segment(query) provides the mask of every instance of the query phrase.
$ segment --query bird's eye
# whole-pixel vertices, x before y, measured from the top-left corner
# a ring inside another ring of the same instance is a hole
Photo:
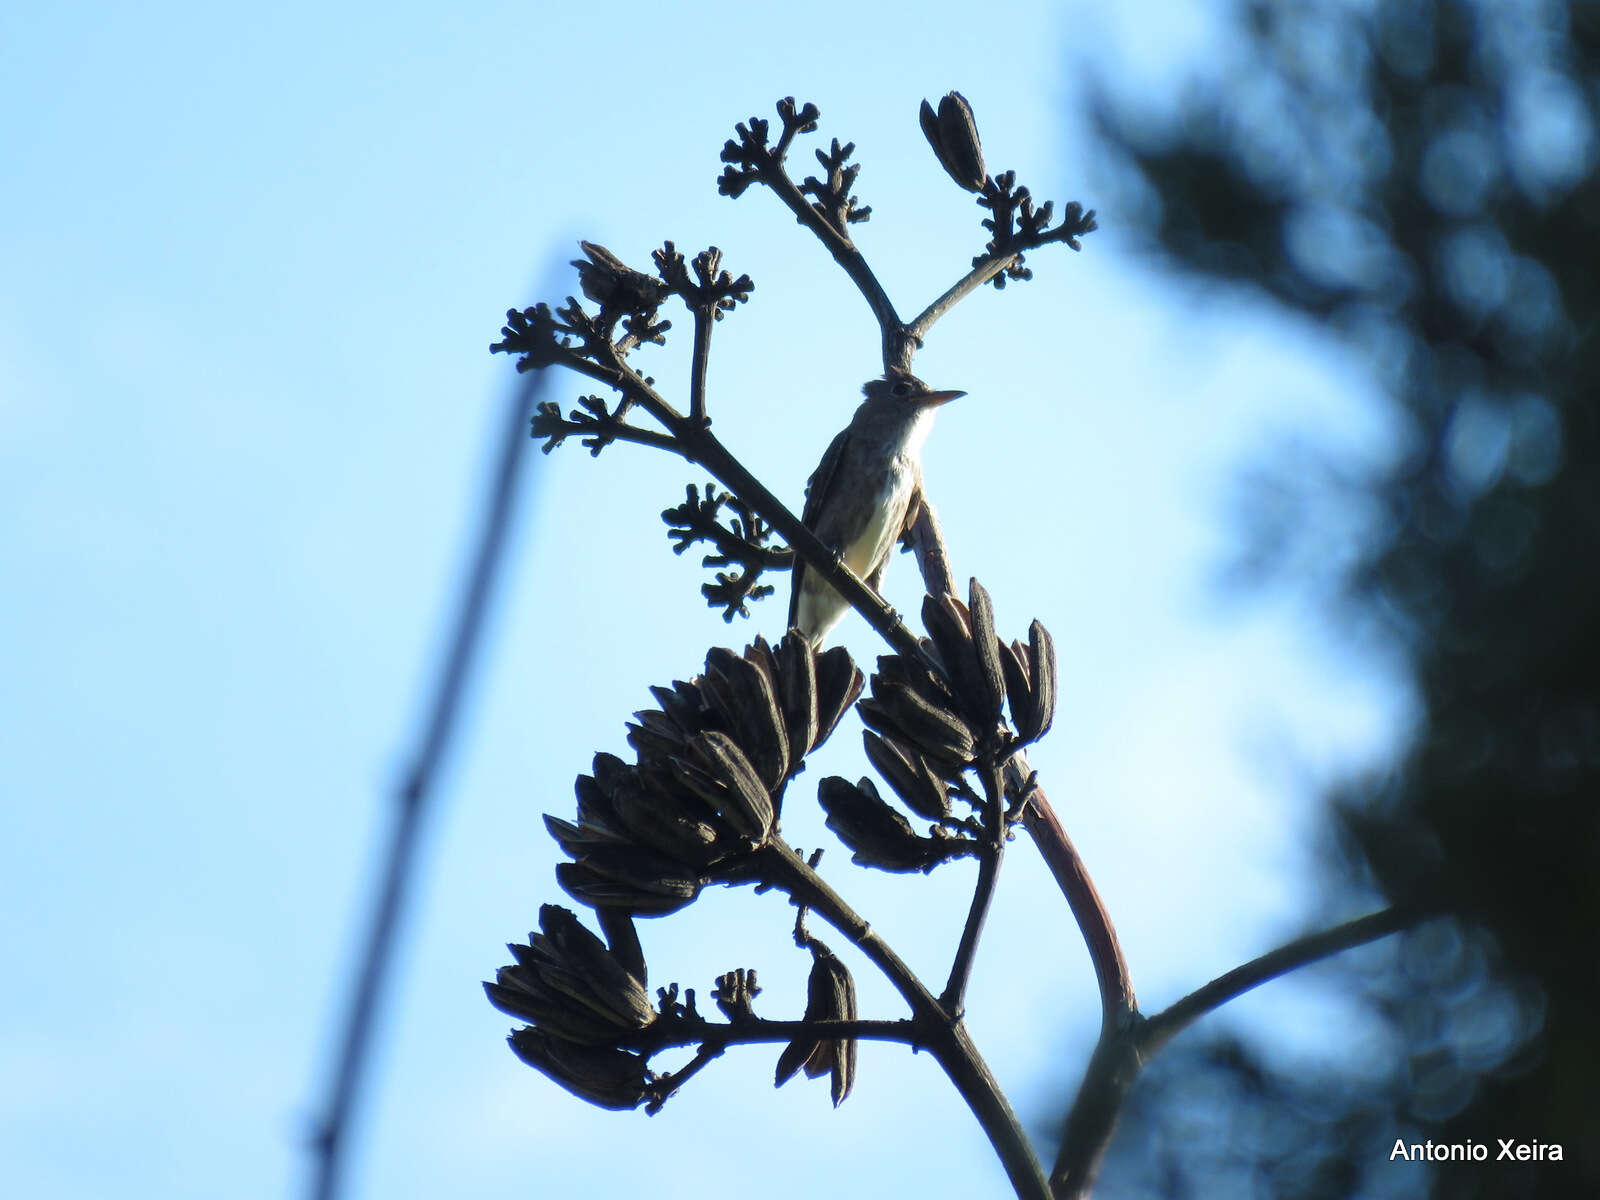
[[[908,382],[900,381],[895,384],[892,390],[895,395],[902,398],[911,394],[911,386]]]

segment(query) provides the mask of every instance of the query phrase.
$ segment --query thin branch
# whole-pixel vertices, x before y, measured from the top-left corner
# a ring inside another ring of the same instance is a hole
[[[935,322],[968,295],[980,288],[1003,271],[1020,256],[1021,251],[1013,251],[987,257],[931,303],[905,328],[906,336],[920,344]]]
[[[655,440],[662,436],[624,424],[630,439],[661,447],[705,468],[783,537],[806,566],[840,593],[898,652],[919,658],[925,656],[919,642],[894,611],[845,564],[840,556],[829,549],[711,433],[707,423],[686,418],[661,397],[649,380],[622,360],[615,350],[604,343],[590,349],[605,360],[596,361],[569,347],[508,328],[506,338],[493,349],[525,355],[518,365],[534,362],[565,366],[618,391],[623,397],[618,413],[627,405],[638,405],[666,428],[668,441]],[[528,330],[536,324],[523,314],[514,314]],[[547,320],[548,312],[539,305],[530,311]]]
[[[768,535],[764,521],[731,493],[718,491],[708,483],[703,503],[694,485],[687,485],[685,503],[663,511],[663,520],[670,526],[668,536],[674,543],[674,552],[680,554],[699,542],[710,542],[715,551],[702,565],[711,566],[738,564],[766,569],[788,569],[796,556],[787,548],[768,547],[753,537],[742,535],[736,526],[723,525],[716,515],[724,504],[734,510],[735,518],[749,530],[753,521],[761,524],[754,532],[763,542]]]
[[[631,367],[617,344],[599,339],[581,351],[558,341],[538,342],[526,338],[516,339],[508,336],[490,350],[521,355],[516,368],[523,371],[550,366],[560,366],[603,384],[619,393],[622,398],[614,415],[619,418],[633,405],[641,406],[656,420],[669,429],[681,426],[686,419],[652,387],[646,377]],[[526,312],[545,312],[546,306],[541,304]],[[508,317],[526,316],[512,312]]]
[[[902,332],[903,324],[885,290],[859,249],[845,232],[837,229],[820,214],[788,174],[785,165],[787,150],[800,125],[786,120],[784,132],[777,146],[770,150],[750,136],[744,137],[739,147],[759,181],[769,188],[795,216],[796,220],[815,235],[856,286],[871,309],[883,335],[886,366],[891,356],[891,343]]]
[[[1079,854],[1034,776],[1025,754],[1019,751],[1005,764],[1006,789],[1025,797],[1022,820],[1066,899],[1087,945],[1101,999],[1102,1023],[1095,1050],[1069,1115],[1050,1182],[1054,1200],[1087,1196],[1127,1092],[1138,1074],[1142,1061],[1132,1033],[1141,1025],[1131,975],[1111,918]],[[938,522],[925,498],[912,534],[927,585],[952,592],[948,555]],[[964,950],[970,967],[969,936],[975,946],[976,939],[970,915],[956,963],[961,967]],[[1001,790],[1002,829],[1005,804]],[[947,988],[945,1002],[950,1003],[951,989]],[[953,970],[951,988],[957,986]]]
[[[1027,279],[1031,273],[1020,265],[1026,252],[1057,241],[1079,249],[1078,238],[1096,228],[1094,215],[1074,202],[1067,205],[1064,221],[1049,229],[1050,203],[1035,211],[1027,188],[1015,187],[1014,172],[985,182],[982,202],[994,215],[986,224],[995,232],[985,253],[976,260],[971,269],[908,324],[902,321],[883,287],[846,230],[805,198],[812,181],[797,187],[785,168],[786,153],[796,133],[814,131],[818,114],[812,105],[797,113],[791,98],[778,105],[784,129],[776,147],[769,149],[765,141],[766,121],[737,126],[740,141],[727,143],[722,159],[743,169],[730,166],[722,179],[724,192],[739,196],[754,180],[765,184],[823,244],[866,299],[880,327],[884,369],[909,371],[913,357],[934,323],[967,295],[1002,275]],[[834,142],[831,154],[817,156],[836,172],[852,148]]]
[[[754,567],[758,566],[766,569],[783,570],[792,567],[796,557],[789,549],[761,546],[739,536],[736,532],[718,525],[713,533],[709,528],[705,536],[716,548],[717,556],[728,561],[724,562],[709,562],[704,565],[727,565],[733,563]]]
[[[955,593],[955,587],[942,530],[933,505],[924,491],[910,533],[913,550],[928,594],[938,596]]]
[[[844,597],[897,651],[920,658],[925,656],[919,642],[890,607],[849,568],[838,555],[830,550],[716,438],[705,423],[696,422],[675,411],[636,370],[614,357],[608,365],[584,373],[606,381],[665,425],[674,442],[670,449],[707,470],[775,529],[805,563]],[[584,366],[596,367],[585,360],[578,360]]]
[[[903,623],[897,614],[843,562],[840,556],[826,547],[802,522],[743,466],[707,428],[682,424],[678,434],[682,447],[677,451],[706,469],[782,536],[807,567],[841,594],[898,652],[920,659],[926,657],[918,639]]]
[[[533,437],[544,439],[543,451],[548,454],[569,437],[578,437],[591,454],[597,456],[601,449],[615,441],[629,442],[675,453],[681,453],[676,440],[670,435],[639,427],[618,419],[614,413],[604,418],[571,418],[562,416],[558,407],[552,402],[541,408],[533,423]]]
[[[697,1049],[691,1061],[677,1071],[659,1075],[644,1089],[649,1098],[645,1106],[645,1111],[652,1116],[659,1112],[666,1102],[681,1089],[684,1084],[723,1053],[723,1048],[703,1045]]]
[[[1087,1200],[1127,1097],[1143,1066],[1132,1037],[1103,1028],[1065,1122],[1063,1136],[1050,1177],[1052,1200]]]
[[[535,372],[514,391],[498,441],[498,465],[479,520],[478,548],[462,590],[447,652],[434,687],[426,721],[410,767],[394,797],[396,810],[381,883],[370,919],[365,948],[350,999],[324,1113],[312,1141],[315,1159],[310,1194],[318,1200],[332,1200],[340,1194],[347,1139],[362,1088],[380,1001],[413,882],[413,869],[437,771],[449,746],[461,700],[483,630],[489,602],[504,559],[522,465],[528,419],[548,379],[546,372]]]
[[[1091,1060],[1067,1118],[1050,1183],[1053,1200],[1076,1200],[1087,1197],[1125,1099],[1143,1064],[1134,1032],[1141,1027],[1131,975],[1111,918],[1079,854],[1029,767],[1025,753],[1017,752],[1005,766],[1007,789],[1025,797],[1022,820],[1066,899],[1087,945],[1101,999],[1103,1022]],[[949,557],[939,525],[925,497],[912,533],[928,589],[952,593]],[[968,969],[977,938],[971,913],[943,1001],[949,1007],[959,983],[956,969]],[[983,859],[972,909],[977,912],[985,882],[982,870],[989,860]]]
[[[1006,841],[1006,803],[1000,768],[989,754],[982,771],[988,821],[987,836],[979,852],[979,874],[947,983],[939,1001],[947,1011],[958,1016],[963,1012],[965,994],[979,941],[994,894]]]
[[[608,345],[602,348],[607,361],[592,364],[597,370],[582,372],[607,383],[621,393],[626,403],[639,405],[666,428],[676,434],[685,427],[700,427],[704,422],[691,422],[659,394],[644,375],[629,365],[620,353]]]
[[[825,1039],[850,1038],[900,1043],[916,1046],[926,1045],[931,1031],[925,1023],[915,1019],[847,1019],[776,1020],[754,1019],[725,1023],[682,1017],[657,1022],[631,1038],[620,1040],[617,1045],[652,1053],[678,1046],[709,1044],[719,1049],[737,1045],[787,1042],[798,1036],[814,1036]],[[942,1021],[932,1028],[942,1028]]]
[[[694,330],[690,382],[690,420],[700,424],[706,422],[706,379],[710,341],[716,311],[714,307],[698,305],[693,308]]]
[[[1007,788],[1028,797],[1022,820],[1068,904],[1085,940],[1101,996],[1103,1028],[1120,1028],[1137,1009],[1131,975],[1111,918],[1079,854],[1049,802],[1047,795],[1032,776],[1026,755],[1020,751],[1012,756],[1005,769]],[[953,594],[952,575],[947,547],[933,507],[925,495],[911,533],[926,585],[931,594]]]
[[[1065,1123],[1063,1138],[1051,1176],[1054,1200],[1080,1200],[1088,1195],[1128,1094],[1146,1063],[1177,1034],[1222,1004],[1271,979],[1345,949],[1370,942],[1411,925],[1427,914],[1415,908],[1396,906],[1290,942],[1220,976],[1148,1020],[1135,1014],[1120,1028],[1104,1027]]]
[[[705,500],[701,500],[695,485],[687,485],[685,503],[664,510],[661,515],[676,555],[701,542],[709,542],[713,551],[702,556],[703,567],[738,567],[736,571],[718,571],[713,582],[702,583],[701,591],[711,607],[722,607],[725,621],[731,622],[735,615],[749,616],[748,601],[762,599],[776,589],[758,581],[768,569],[789,569],[795,555],[786,547],[780,550],[765,546],[772,533],[764,521],[733,493],[719,491],[714,482],[706,485]],[[725,505],[735,514],[726,527],[718,517]]]
[[[1023,812],[1023,822],[1069,906],[1083,936],[1095,974],[1102,1003],[1102,1029],[1121,1027],[1137,1009],[1130,971],[1110,915],[1091,878],[1080,855],[1042,789],[1035,780]],[[1018,753],[1008,767],[1008,778],[1019,788],[1031,774],[1025,754]]]
[[[1204,1015],[1261,984],[1323,958],[1395,933],[1419,921],[1424,914],[1412,906],[1394,906],[1297,939],[1262,955],[1214,979],[1148,1019],[1141,1026],[1138,1039],[1141,1055],[1147,1058]]]
[[[947,1012],[910,969],[860,916],[844,902],[790,846],[777,839],[765,849],[772,862],[774,884],[833,926],[882,971],[912,1009],[914,1022],[932,1034],[927,1045],[985,1131],[1018,1196],[1026,1200],[1049,1200],[1049,1187],[1042,1168],[1010,1104],[979,1053],[959,1016]]]
[[[771,880],[798,904],[815,912],[841,933],[881,970],[908,1005],[917,1019],[934,1027],[948,1026],[949,1017],[913,970],[901,960],[881,937],[782,839],[774,839],[764,850],[773,868]]]
[[[706,420],[706,375],[712,327],[722,315],[747,299],[754,285],[746,274],[736,279],[728,272],[719,272],[722,251],[713,246],[695,255],[689,264],[670,240],[652,254],[661,279],[670,293],[679,297],[690,310],[694,320],[693,350],[690,380],[690,419],[703,424]]]
[[[949,1047],[934,1046],[933,1054],[988,1136],[1019,1200],[1052,1200],[1048,1180],[1006,1096],[977,1049],[964,1022],[959,1020],[949,1029]]]

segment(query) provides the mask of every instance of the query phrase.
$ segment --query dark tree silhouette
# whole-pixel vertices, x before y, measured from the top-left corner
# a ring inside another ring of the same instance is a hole
[[[1600,420],[1600,301],[1600,4],[1382,0],[1371,6],[1284,2],[1248,4],[1237,13],[1248,62],[1186,96],[1176,116],[1156,116],[1100,87],[1092,110],[1120,192],[1106,208],[1135,215],[1148,252],[1173,272],[1258,293],[1333,330],[1371,369],[1405,419],[1402,451],[1377,476],[1281,469],[1281,485],[1252,506],[1247,539],[1255,581],[1342,553],[1306,540],[1347,528],[1351,511],[1370,511],[1355,564],[1332,596],[1337,619],[1378,623],[1409,657],[1422,710],[1411,746],[1388,773],[1350,782],[1330,799],[1329,910],[1347,910],[1351,888],[1444,909],[1450,916],[1334,965],[1388,1033],[1388,1051],[1351,1047],[1364,1069],[1347,1074],[1278,1063],[1245,1040],[1174,1045],[1136,1091],[1103,1175],[1121,1194],[1466,1197],[1600,1195]],[[1487,1161],[1410,1163],[1390,1159],[1394,1142],[1483,1149]],[[1502,1158],[1502,1138],[1526,1147],[1531,1159]]]

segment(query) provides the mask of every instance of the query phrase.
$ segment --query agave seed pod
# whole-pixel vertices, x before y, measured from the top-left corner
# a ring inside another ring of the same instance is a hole
[[[967,614],[955,598],[947,595],[936,597],[930,594],[925,596],[922,609],[923,620],[953,686],[958,710],[968,717],[976,738],[991,730],[998,719],[1003,698],[1003,683],[998,674],[991,679],[984,667],[975,643]]]
[[[733,739],[718,731],[708,731],[691,739],[689,757],[670,760],[669,765],[676,780],[706,803],[731,835],[759,843],[765,841],[772,832],[775,816],[770,794],[750,763]]]
[[[1020,742],[1026,744],[1036,741],[1048,731],[1053,721],[1055,704],[1056,664],[1053,641],[1041,622],[1036,620],[1031,624],[1029,645],[1014,641],[1001,658],[1007,676],[1012,722]]]
[[[656,710],[641,710],[634,714],[636,721],[627,724],[627,739],[641,762],[682,753],[685,737],[683,731],[663,712]]]
[[[864,777],[856,785],[839,776],[829,776],[819,783],[818,800],[827,814],[826,823],[853,852],[852,859],[859,865],[897,872],[925,871],[945,859],[944,848],[938,840],[917,835],[905,817],[883,800],[870,780]]]
[[[756,715],[760,716],[760,732],[764,737],[770,732],[772,740],[771,764],[764,769],[759,761],[752,758],[769,790],[776,792],[797,768],[805,750],[794,753],[791,748],[787,714],[783,707],[774,656],[765,639],[759,637],[746,648],[743,661],[749,664],[758,683],[755,687]]]
[[[508,1040],[519,1058],[580,1098],[600,1107],[619,1111],[637,1108],[646,1098],[646,1090],[653,1078],[642,1055],[610,1047],[583,1046],[546,1033],[534,1026],[514,1031]]]
[[[908,658],[897,654],[881,655],[877,661],[877,670],[872,678],[871,687],[874,696],[882,688],[890,684],[898,684],[916,692],[936,707],[955,713],[962,709],[955,691],[945,673],[938,647],[930,637],[920,640],[925,657]]]
[[[674,680],[670,688],[654,684],[649,689],[660,705],[663,713],[687,736],[699,731],[704,727],[707,711],[704,700],[697,685],[680,680]]]
[[[717,647],[707,655],[706,689],[724,728],[733,736],[768,788],[775,790],[788,774],[789,758],[786,722],[779,708],[771,679],[756,663]]]
[[[819,690],[816,659],[810,646],[803,638],[789,633],[779,642],[772,655],[779,705],[783,712],[788,735],[791,773],[797,770],[803,758],[820,741]]]
[[[585,927],[575,913],[558,905],[543,904],[540,911],[540,935],[530,934],[529,949],[539,962],[541,971],[553,985],[565,988],[566,984],[549,976],[550,971],[562,972],[562,981],[569,977],[582,990],[571,994],[616,1019],[623,1028],[637,1030],[651,1023],[657,1016],[642,980],[622,964],[601,938]]]
[[[574,900],[600,911],[615,910],[646,918],[665,916],[678,911],[694,901],[698,889],[672,891],[662,887],[648,888],[618,881],[596,872],[585,863],[559,863],[555,870],[558,885]]]
[[[693,680],[705,706],[705,715],[699,732],[710,729],[730,730],[728,714],[737,708],[738,702],[732,693],[732,686],[725,672],[715,668],[713,664],[719,661],[721,653],[731,655],[729,651],[714,649],[708,653],[705,670]]]
[[[506,1015],[572,1042],[593,1046],[614,1045],[620,1033],[614,1025],[571,1003],[566,997],[543,987],[533,973],[513,968],[500,968],[496,974],[496,981],[484,983],[485,993],[491,1004]]]
[[[592,768],[594,778],[602,790],[608,795],[614,790],[618,782],[633,772],[636,768],[615,755],[599,751],[594,757]]]
[[[546,813],[543,819],[548,832],[568,856],[576,859],[595,849],[627,844],[627,838],[623,835],[599,828],[587,823],[575,824]]]
[[[537,987],[548,999],[550,1008],[560,1013],[533,1019],[535,1023],[562,1036],[592,1044],[614,1043],[618,1038],[637,1031],[649,1022],[628,1023],[596,999],[583,977],[572,971],[552,964],[502,968],[496,978],[503,984],[521,981],[526,988]],[[563,1023],[578,1029],[586,1022],[602,1032],[585,1037],[569,1033]]]
[[[882,733],[892,736],[942,764],[963,767],[972,761],[977,742],[971,729],[954,711],[936,706],[912,688],[900,683],[875,684],[872,697],[859,703],[858,708],[865,723]]]
[[[775,811],[767,786],[741,748],[732,738],[716,731],[709,731],[694,738],[689,748],[694,758],[725,790],[724,800],[718,812],[738,834],[762,843],[771,836],[775,820]]]
[[[768,674],[769,678],[775,681],[778,671],[775,650],[762,634],[757,634],[743,651],[743,657],[755,664]]]
[[[1033,707],[1036,725],[1028,740],[1036,740],[1048,732],[1053,722],[1056,699],[1057,663],[1053,640],[1041,622],[1034,620],[1030,626],[1029,656],[1030,660],[1030,676],[1034,691]]]
[[[1029,671],[1029,651],[1020,641],[1014,641],[1008,645],[1002,645],[1000,658],[1006,682],[1007,695],[1012,725],[1021,740],[1026,740],[1024,730],[1030,727],[1032,718],[1032,688]]]
[[[610,1033],[602,1040],[610,1041],[643,1028],[654,1019],[654,1013],[636,980],[632,989],[639,997],[639,1011],[621,1011],[618,1006],[626,998],[619,992],[609,996],[598,991],[592,977],[581,973],[564,964],[547,962],[534,966],[523,966],[502,969],[501,977],[520,975],[524,979],[537,978],[540,984],[553,996],[565,998],[568,1014],[580,1012],[606,1025]],[[539,1021],[548,1028],[555,1028],[547,1021]]]
[[[693,901],[704,884],[699,875],[682,863],[634,846],[598,847],[576,862],[557,864],[557,881],[576,901],[595,908],[622,908],[643,916],[658,916],[675,911]]]
[[[866,679],[843,647],[834,647],[815,655],[818,701],[818,732],[813,743],[813,749],[827,740],[844,714],[860,695]]]
[[[856,1067],[857,1045],[855,1038],[820,1040],[802,1036],[791,1041],[780,1056],[775,1073],[775,1086],[781,1086],[800,1069],[812,1079],[831,1072],[831,1094],[834,1107],[839,1106],[852,1090]],[[858,1011],[854,981],[846,966],[823,944],[813,939],[809,944],[814,959],[808,982],[808,997],[804,1016],[806,1020],[855,1020]]]
[[[570,911],[548,904],[541,909],[542,933],[529,934],[529,944],[508,946],[517,962],[498,971],[496,982],[485,985],[489,1000],[503,1011],[568,1040],[594,1045],[611,1043],[650,1024],[657,1017],[641,979],[625,968],[600,939],[583,927]]]
[[[656,761],[681,752],[682,748],[681,736],[676,735],[670,739],[664,739],[641,723],[629,722],[626,726],[626,739],[633,748],[639,761],[643,762]]]
[[[609,796],[614,791],[621,776],[606,772],[609,788],[590,775],[579,775],[575,781],[578,823],[593,835],[609,837],[613,840],[626,840],[626,835],[623,824],[617,816]],[[596,760],[598,770],[599,755]]]
[[[937,114],[927,100],[922,101],[919,114],[920,123],[925,136],[942,166],[951,179],[964,189],[976,193],[982,192],[988,177],[974,116],[970,105],[959,92],[950,92],[941,99]]]
[[[989,595],[974,577],[970,579],[968,612],[970,620],[972,643],[983,682],[986,712],[991,723],[999,720],[1005,696],[1005,680],[1000,655],[1000,643],[996,633],[992,603]]]
[[[869,730],[863,730],[863,740],[868,760],[901,799],[914,813],[931,821],[939,821],[950,814],[948,793],[945,784],[927,765],[921,755]]]
[[[718,836],[717,828],[700,817],[703,812],[698,803],[668,788],[647,785],[644,773],[619,785],[611,798],[614,811],[635,844],[681,862],[700,867],[708,865],[716,856],[714,845]]]

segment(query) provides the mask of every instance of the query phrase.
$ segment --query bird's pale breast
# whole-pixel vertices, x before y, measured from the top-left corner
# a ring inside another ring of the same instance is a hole
[[[841,554],[853,572],[864,578],[870,576],[888,556],[903,527],[908,503],[916,484],[915,466],[902,455],[896,455],[869,470],[867,480],[874,493],[873,503],[862,506],[860,513],[863,518],[855,531],[841,531],[846,535],[841,540]]]

